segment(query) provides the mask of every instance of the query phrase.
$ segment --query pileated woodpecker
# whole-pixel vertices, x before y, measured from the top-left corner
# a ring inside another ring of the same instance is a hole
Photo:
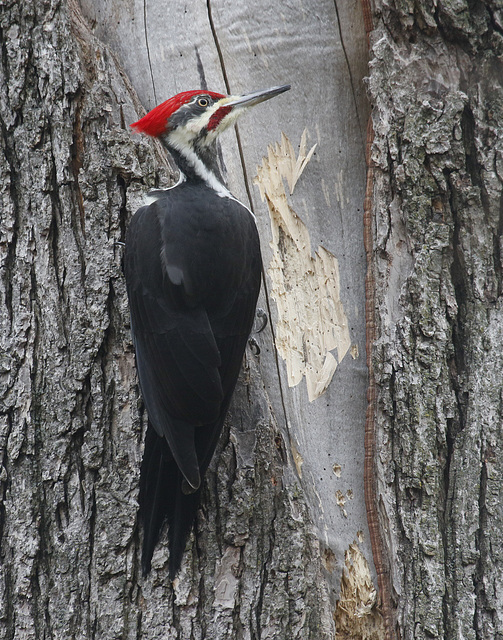
[[[217,165],[216,140],[247,108],[288,90],[288,84],[243,96],[228,96],[203,90],[180,93],[157,107],[131,126],[137,131],[159,138],[172,155],[180,170],[180,179],[174,188],[152,192],[152,203],[139,209],[131,220],[126,239],[125,270],[138,375],[148,418],[144,455],[141,467],[139,503],[144,533],[142,568],[145,576],[150,570],[152,555],[165,521],[168,525],[169,573],[172,580],[180,567],[185,546],[199,503],[203,478],[215,450],[237,379],[248,337],[252,327],[261,278],[261,258],[258,234],[253,214],[227,190]]]

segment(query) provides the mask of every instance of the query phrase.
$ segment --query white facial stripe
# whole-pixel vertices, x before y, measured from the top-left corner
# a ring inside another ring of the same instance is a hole
[[[192,120],[187,123],[186,128],[191,131],[196,135],[203,129],[207,127],[211,118],[216,111],[230,101],[230,98],[223,98],[207,109],[197,118]],[[190,104],[186,106],[190,106],[191,102]]]
[[[240,116],[247,108],[243,107],[234,109],[224,116],[217,126],[213,130],[209,131],[205,139],[206,143],[209,144],[213,142],[223,131],[233,125]]]
[[[203,128],[207,127],[212,114],[218,109],[215,105],[213,108],[207,110],[197,118],[190,120],[185,127],[195,135],[197,135]]]
[[[212,171],[210,171],[193,150],[191,143],[194,137],[186,128],[181,128],[170,132],[167,137],[169,144],[179,151],[185,159],[194,169],[201,179],[205,181],[220,197],[232,197],[230,193],[222,183],[218,179]]]
[[[212,117],[220,108],[224,107],[229,103],[233,103],[237,96],[230,96],[217,101],[212,107],[208,109],[198,118],[193,120],[186,125],[186,127],[196,134],[205,128],[207,128]],[[246,107],[233,109],[225,116],[224,116],[215,129],[211,130],[208,135],[211,137],[210,142],[213,141],[216,135],[221,132],[234,123],[239,116],[246,108]]]
[[[207,127],[212,115],[227,103],[235,100],[237,96],[231,96],[220,100],[198,117],[185,125],[169,132],[166,137],[168,144],[176,149],[194,169],[198,176],[221,197],[226,197],[238,202],[247,209],[255,220],[255,216],[248,207],[234,197],[211,170],[203,163],[193,149],[193,145],[201,130]],[[239,116],[247,107],[234,109],[221,120],[215,129],[211,130],[204,138],[198,140],[198,144],[210,145],[216,139],[221,132],[233,124]]]

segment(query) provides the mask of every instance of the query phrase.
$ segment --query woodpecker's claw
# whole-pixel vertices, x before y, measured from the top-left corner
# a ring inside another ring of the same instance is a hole
[[[248,344],[254,355],[256,356],[260,355],[261,350],[256,339],[254,337],[250,337],[248,340]]]
[[[260,321],[260,325],[255,329],[254,333],[258,334],[262,332],[266,327],[268,323],[268,317],[265,311],[261,308],[257,308],[256,314],[256,318]]]
[[[268,323],[268,317],[265,311],[261,308],[257,308],[256,313],[256,321],[259,321],[258,327],[254,329],[253,334],[259,334],[264,330]],[[253,336],[249,336],[248,343],[254,355],[258,356],[261,351],[257,341]]]

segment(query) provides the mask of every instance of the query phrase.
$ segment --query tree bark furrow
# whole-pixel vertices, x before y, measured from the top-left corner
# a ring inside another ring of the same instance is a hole
[[[376,252],[374,256],[378,326],[374,360],[377,388],[378,491],[386,512],[381,514],[381,528],[391,527],[392,537],[387,537],[388,554],[399,553],[391,577],[398,594],[398,624],[403,638],[442,637],[500,637],[502,623],[493,614],[499,607],[495,599],[486,599],[488,575],[494,584],[502,577],[497,558],[488,554],[487,531],[500,517],[487,511],[486,451],[501,423],[500,383],[501,349],[495,346],[500,337],[501,281],[498,255],[501,181],[494,168],[502,138],[495,124],[501,121],[502,74],[494,66],[503,46],[500,34],[493,29],[489,2],[455,12],[451,2],[443,2],[435,13],[418,4],[416,12],[382,3],[373,42],[371,89],[375,103],[374,118],[377,198],[374,202]],[[383,96],[374,89],[389,87]],[[493,456],[495,468],[501,463]]]

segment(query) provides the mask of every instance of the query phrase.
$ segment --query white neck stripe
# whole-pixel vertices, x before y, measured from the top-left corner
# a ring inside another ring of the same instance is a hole
[[[194,169],[197,175],[211,188],[221,197],[233,197],[226,187],[222,184],[215,174],[211,171],[191,148],[186,147],[182,149],[178,148],[178,150],[185,159]]]
[[[168,135],[168,144],[172,145],[184,158],[192,167],[196,173],[206,184],[209,187],[216,192],[219,197],[226,197],[237,202],[247,209],[252,216],[256,221],[256,217],[250,209],[231,194],[229,190],[220,181],[217,177],[204,163],[193,150],[191,146],[191,141],[184,139],[185,137],[182,132],[175,130]]]

